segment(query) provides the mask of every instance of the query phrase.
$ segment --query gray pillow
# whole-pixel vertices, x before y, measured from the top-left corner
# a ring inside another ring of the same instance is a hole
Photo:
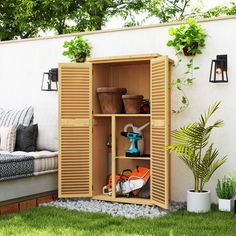
[[[37,150],[36,144],[37,142],[38,130],[38,126],[37,124],[33,124],[35,125],[27,126],[19,125],[17,129],[16,137],[16,141],[15,150],[18,151],[32,152]]]

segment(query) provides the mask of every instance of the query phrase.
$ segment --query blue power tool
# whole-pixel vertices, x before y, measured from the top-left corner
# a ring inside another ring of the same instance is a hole
[[[140,133],[128,132],[121,132],[121,135],[126,137],[130,139],[131,145],[130,149],[127,151],[126,152],[126,157],[136,157],[140,156],[140,150],[138,148],[137,142],[142,139],[142,135]]]

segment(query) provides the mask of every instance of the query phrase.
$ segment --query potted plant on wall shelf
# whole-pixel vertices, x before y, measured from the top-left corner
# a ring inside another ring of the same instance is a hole
[[[208,125],[208,121],[218,108],[221,102],[217,102],[212,106],[209,107],[208,112],[203,115],[201,115],[199,121],[193,123],[185,126],[177,130],[172,131],[172,137],[174,142],[169,146],[167,148],[170,152],[174,151],[177,155],[187,166],[192,172],[194,179],[194,188],[187,191],[187,210],[191,212],[208,212],[210,209],[210,191],[204,189],[204,185],[208,182],[215,171],[226,161],[226,157],[218,158],[218,150],[213,148],[213,143],[208,145],[211,132],[214,129],[222,126],[223,124],[222,120],[217,121],[211,125]]]
[[[233,209],[234,205],[234,201],[233,199],[236,193],[235,188],[235,184],[233,180],[229,177],[224,177],[222,180],[218,180],[218,182],[216,188],[216,192],[219,199],[219,210],[222,211],[230,211]]]
[[[65,41],[63,47],[67,49],[63,53],[63,55],[68,57],[69,59],[70,57],[71,62],[77,62],[77,63],[81,62],[82,63],[86,61],[86,58],[90,56],[91,54],[92,47],[91,46],[81,35],[79,35],[70,41]]]

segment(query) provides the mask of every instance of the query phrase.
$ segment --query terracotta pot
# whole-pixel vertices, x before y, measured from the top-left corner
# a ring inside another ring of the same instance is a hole
[[[102,113],[107,114],[113,114],[117,113],[117,114],[121,113],[122,107],[122,95],[123,95],[127,92],[126,88],[107,87],[103,87],[101,88],[97,88],[97,91],[99,99],[101,109]]]
[[[125,111],[128,114],[136,114],[140,113],[140,110],[143,99],[143,96],[141,95],[123,95],[122,98],[124,103]]]

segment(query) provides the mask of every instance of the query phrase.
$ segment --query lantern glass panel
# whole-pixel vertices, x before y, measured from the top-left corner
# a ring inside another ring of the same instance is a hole
[[[41,86],[41,90],[44,91],[56,91],[58,90],[58,86],[56,80],[55,83],[52,79],[52,74],[50,72],[47,72],[43,73],[42,83]]]

